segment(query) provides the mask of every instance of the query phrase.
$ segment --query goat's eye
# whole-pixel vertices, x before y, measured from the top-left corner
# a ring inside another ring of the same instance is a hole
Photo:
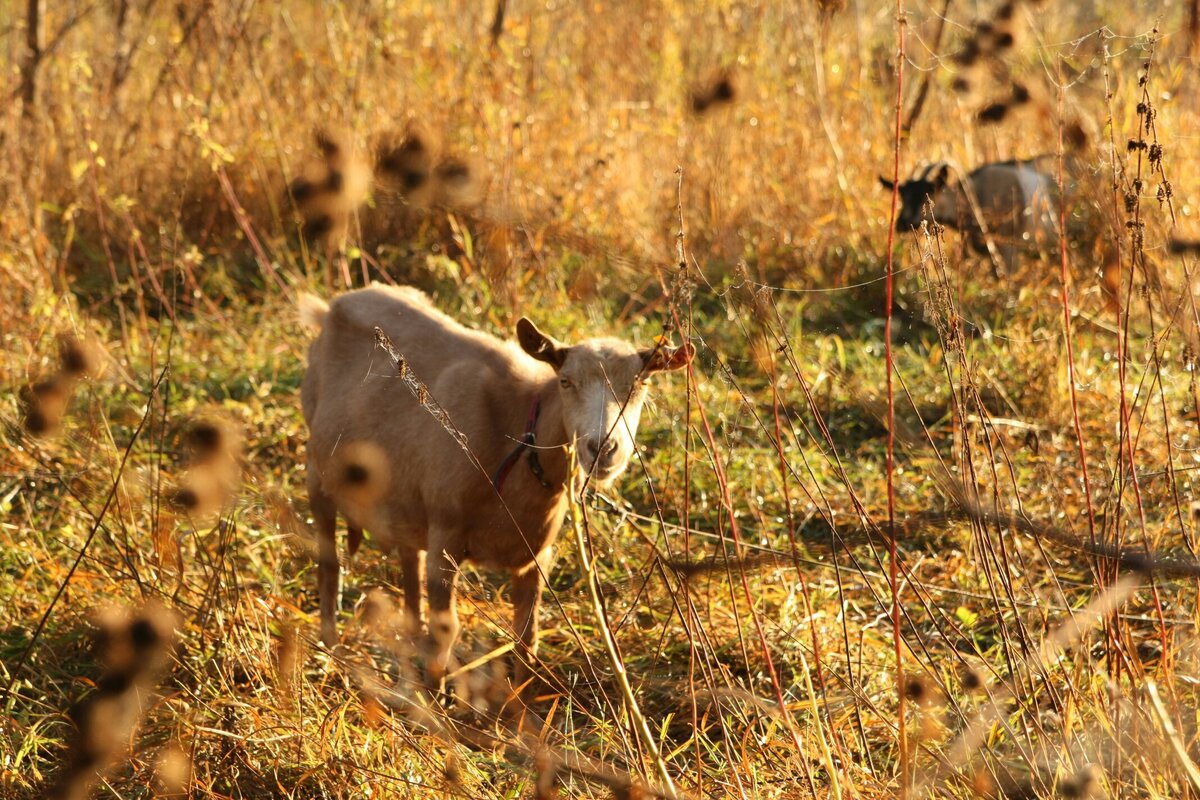
[[[573,385],[570,379],[564,377],[559,379],[560,387],[563,389],[569,389],[573,387]]]

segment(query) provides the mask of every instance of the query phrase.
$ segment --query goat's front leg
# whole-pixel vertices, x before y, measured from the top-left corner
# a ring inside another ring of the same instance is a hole
[[[513,573],[511,594],[514,616],[514,631],[517,637],[517,647],[513,660],[513,675],[514,687],[524,683],[533,675],[532,668],[537,652],[538,615],[541,597],[542,575],[548,571],[552,562],[552,548],[547,548],[538,555],[536,562],[523,571]]]
[[[318,480],[309,479],[309,497],[318,537],[318,587],[321,641],[328,647],[335,646],[338,642],[336,614],[339,594],[340,569],[335,538],[337,513],[335,502],[320,488]],[[315,478],[316,472],[310,467],[309,475]]]
[[[458,548],[449,549],[448,537],[436,537],[431,533],[429,546],[426,556],[426,580],[429,608],[429,627],[433,645],[433,651],[427,664],[427,679],[431,688],[440,689],[452,660],[453,648],[459,632],[459,623],[456,608],[455,593],[458,574],[458,562],[463,557]]]

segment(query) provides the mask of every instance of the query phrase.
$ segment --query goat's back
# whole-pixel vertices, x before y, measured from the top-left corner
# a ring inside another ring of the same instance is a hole
[[[1058,192],[1054,179],[1041,169],[1045,166],[1043,158],[1027,161],[1011,161],[984,165],[971,173],[969,179],[980,208],[992,231],[1000,235],[1018,238],[1027,235],[1047,241],[1044,237],[1054,238],[1056,231],[1053,212]]]

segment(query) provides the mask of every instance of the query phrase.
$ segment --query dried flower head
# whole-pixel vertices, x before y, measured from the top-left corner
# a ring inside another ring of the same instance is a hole
[[[703,114],[715,107],[731,104],[736,100],[737,90],[731,75],[727,72],[719,72],[706,83],[693,89],[690,96],[691,107],[693,112],[697,114]]]
[[[155,762],[155,774],[158,784],[158,796],[164,800],[186,797],[192,777],[193,765],[191,759],[178,743],[173,743],[162,749]]]
[[[191,465],[198,465],[220,459],[235,459],[240,456],[243,442],[240,430],[227,419],[213,415],[206,415],[193,420],[185,431],[183,439]]]
[[[372,442],[363,440],[348,443],[339,447],[324,478],[327,490],[336,497],[362,509],[371,509],[380,502],[390,483],[390,466],[386,455],[380,446]]]
[[[380,136],[375,148],[375,170],[380,179],[392,184],[405,198],[417,193],[427,186],[432,176],[438,148],[430,134],[416,123],[411,123],[402,134],[385,133]]]
[[[149,699],[149,689],[169,664],[173,653],[177,620],[173,613],[159,605],[147,605],[137,611],[115,608],[103,611],[97,619],[98,632],[95,638],[97,655],[106,668],[91,694],[71,709],[69,715],[76,728],[65,755],[63,767],[56,781],[48,787],[47,795],[60,800],[84,800],[112,763],[127,747]]]
[[[486,191],[482,177],[483,171],[479,164],[465,158],[450,156],[439,162],[434,171],[436,194],[435,204],[450,208],[467,208],[478,204],[483,198]]]
[[[331,250],[340,248],[344,244],[350,217],[364,202],[370,190],[373,175],[371,167],[358,150],[348,132],[319,128],[314,134],[314,140],[320,159],[307,164],[302,170],[302,175],[289,183],[288,192],[303,220],[302,232],[311,241],[323,243]]]
[[[1061,781],[1058,788],[1060,797],[1076,800],[1099,797],[1102,788],[1103,772],[1097,764],[1088,764],[1069,777]]]
[[[55,433],[60,426],[74,390],[74,380],[61,375],[55,375],[35,382],[22,391],[22,399],[25,410],[24,420],[26,429],[35,436],[45,436]]]
[[[103,348],[93,339],[82,339],[73,335],[67,334],[59,338],[59,357],[61,374],[72,379],[98,379],[103,375],[106,365],[107,357]]]

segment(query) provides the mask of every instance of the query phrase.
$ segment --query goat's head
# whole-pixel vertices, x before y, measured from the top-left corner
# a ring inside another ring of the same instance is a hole
[[[648,378],[653,372],[683,368],[695,353],[690,343],[679,347],[662,346],[640,350],[622,340],[607,338],[588,339],[569,347],[544,333],[523,317],[517,324],[518,342],[527,354],[551,365],[557,373],[564,426],[568,439],[575,443],[579,468],[592,477],[593,484],[608,485],[626,468],[633,453],[634,439],[647,393]]]
[[[940,163],[927,166],[919,170],[906,181],[899,185],[898,192],[901,206],[895,223],[898,230],[907,231],[919,227],[922,221],[927,219],[926,210],[928,204],[937,205],[939,194],[946,188],[950,175],[949,164]],[[886,190],[891,191],[894,185],[893,181],[880,176],[880,182]]]

